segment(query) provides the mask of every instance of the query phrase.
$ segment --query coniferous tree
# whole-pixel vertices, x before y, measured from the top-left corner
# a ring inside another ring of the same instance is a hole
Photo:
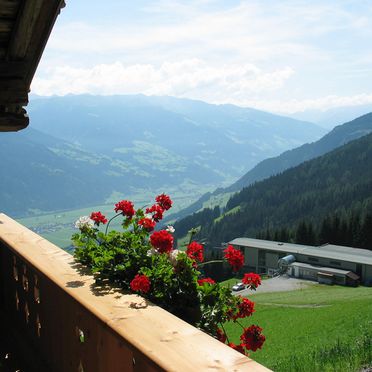
[[[308,231],[306,222],[302,220],[298,225],[297,227],[296,234],[296,243],[301,244],[307,244],[308,238]]]
[[[372,250],[372,215],[368,213],[365,217],[360,233],[361,241],[361,247],[367,249]]]

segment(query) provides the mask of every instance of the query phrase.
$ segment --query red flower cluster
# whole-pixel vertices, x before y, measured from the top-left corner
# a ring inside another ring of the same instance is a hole
[[[204,260],[203,253],[203,246],[200,244],[196,242],[191,242],[187,247],[186,253],[188,257],[195,261],[197,261],[201,262]]]
[[[163,194],[157,196],[155,200],[162,209],[165,210],[165,211],[170,209],[173,203],[169,196],[163,193]]]
[[[236,249],[231,245],[229,245],[224,251],[224,257],[229,263],[232,267],[233,271],[239,271],[243,265],[244,263],[244,256],[241,252],[240,250]]]
[[[132,202],[127,200],[123,200],[115,204],[115,212],[118,213],[119,211],[124,215],[131,219],[135,213],[134,206]]]
[[[263,334],[261,334],[262,330],[263,329],[256,325],[252,325],[249,327],[244,329],[243,333],[240,338],[242,342],[242,346],[243,345],[249,350],[256,351],[257,349],[261,349],[263,344],[264,343],[266,338]]]
[[[228,345],[228,346],[241,353],[244,355],[246,355],[244,347],[244,345],[242,344],[237,345],[231,342]]]
[[[150,231],[154,230],[156,223],[152,219],[148,218],[143,218],[138,221],[138,225],[142,226],[144,229],[150,232]]]
[[[219,328],[217,328],[217,334],[216,332],[217,339],[223,343],[225,343],[227,338],[225,332]]]
[[[159,231],[155,231],[150,237],[150,239],[151,245],[159,251],[159,253],[169,253],[173,248],[173,236],[165,230],[161,230]]]
[[[90,216],[90,219],[93,220],[96,225],[99,226],[100,223],[105,224],[106,224],[108,220],[106,218],[100,211],[96,212],[92,212]]]
[[[146,213],[152,213],[152,217],[154,221],[158,222],[163,218],[163,214],[164,210],[163,209],[160,205],[156,204],[155,204],[149,208],[146,209]]]
[[[261,286],[261,279],[260,275],[253,273],[246,273],[241,281],[245,284],[249,286],[251,287],[249,288],[256,289],[260,284]]]
[[[130,286],[133,291],[137,291],[140,292],[145,293],[149,292],[150,288],[150,283],[151,285],[149,278],[145,275],[143,275],[137,274],[133,280],[131,281]]]
[[[200,279],[197,281],[200,286],[201,286],[205,283],[211,284],[215,284],[215,281],[213,279],[209,278],[202,278],[204,279]]]
[[[241,297],[241,301],[238,306],[238,311],[233,317],[234,321],[235,320],[239,318],[243,318],[251,316],[255,310],[254,309],[254,302],[250,301],[249,299]]]

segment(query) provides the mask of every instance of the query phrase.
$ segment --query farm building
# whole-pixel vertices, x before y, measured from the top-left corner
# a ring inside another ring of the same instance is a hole
[[[288,265],[288,274],[296,277],[332,283],[348,285],[353,285],[359,279],[362,284],[368,285],[372,285],[372,251],[356,248],[327,244],[320,246],[310,246],[247,238],[237,238],[228,243],[243,251],[245,258],[245,270],[261,273],[274,274],[278,269],[278,261],[287,256],[293,256]]]

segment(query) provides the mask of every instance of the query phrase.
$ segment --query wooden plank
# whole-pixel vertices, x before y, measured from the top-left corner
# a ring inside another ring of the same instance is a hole
[[[107,347],[118,344],[132,351],[135,358],[134,371],[140,371],[140,366],[145,371],[165,370],[170,371],[181,371],[206,370],[263,372],[269,370],[162,309],[149,303],[141,297],[130,294],[124,294],[117,290],[105,290],[104,297],[94,285],[94,280],[92,276],[84,274],[69,254],[22,226],[3,214],[0,214],[0,241],[5,249],[16,255],[35,271],[39,273],[40,281],[56,287],[47,294],[50,298],[40,298],[45,302],[53,302],[56,295],[61,299],[57,305],[59,309],[55,309],[56,321],[65,325],[53,331],[65,342],[75,342],[61,332],[71,332],[70,322],[76,321],[83,329],[87,329],[87,342],[105,342],[106,336],[109,340]],[[86,361],[93,349],[97,353],[98,343],[79,348],[83,362],[89,363],[90,371],[108,371],[107,366],[115,365],[115,358],[121,358],[115,353],[105,366]],[[76,352],[76,348],[70,348],[64,345],[64,353],[58,353],[65,358],[70,358],[65,353]],[[81,312],[78,318],[73,315],[74,311],[68,310],[73,302],[77,305],[76,311]],[[66,323],[66,318],[61,319],[65,309],[70,314],[70,320]],[[122,368],[112,370],[130,370],[134,368],[124,364]],[[130,363],[130,354],[124,358],[123,363]],[[49,321],[54,319],[52,310]],[[74,364],[70,370],[77,370]],[[91,355],[94,361],[96,356]]]
[[[33,34],[33,37],[30,42],[27,56],[26,57],[29,62],[30,60],[30,68],[28,73],[26,77],[27,81],[31,84],[32,79],[34,75],[51,32],[57,17],[60,13],[61,8],[65,6],[64,0],[45,0],[42,7],[38,21],[35,26]]]
[[[7,90],[1,91],[0,89],[0,99],[1,105],[5,105],[6,106],[12,104],[17,104],[21,106],[26,106],[28,103],[28,89],[27,91],[23,90],[15,90],[11,91]]]
[[[16,17],[19,5],[19,1],[0,0],[0,17],[11,18],[15,19]]]
[[[2,18],[0,16],[0,33],[10,33],[12,29],[13,28],[14,22],[12,19]]]
[[[23,61],[0,61],[0,79],[4,77],[11,77],[21,79],[24,75],[27,70],[27,63]]]
[[[34,30],[35,24],[37,23],[41,8],[43,4],[43,0],[29,0],[23,2],[19,9],[17,19],[14,25],[14,28],[11,40],[10,48],[8,52],[9,59],[22,59],[25,57],[31,38],[35,31]],[[43,35],[39,33],[38,38],[43,37]]]
[[[18,90],[27,90],[27,86],[25,83],[22,78],[5,78],[7,77],[1,78],[0,76],[0,91],[5,90],[13,91]]]

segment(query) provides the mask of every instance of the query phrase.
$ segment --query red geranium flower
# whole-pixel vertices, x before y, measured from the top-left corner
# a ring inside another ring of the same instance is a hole
[[[216,335],[218,340],[222,342],[223,343],[225,343],[227,338],[225,332],[219,328],[217,328],[217,333]]]
[[[150,237],[150,239],[151,245],[159,251],[159,253],[168,253],[172,250],[173,246],[173,236],[165,230],[161,230],[153,233]]]
[[[171,207],[173,202],[172,201],[169,196],[163,193],[163,194],[157,196],[156,199],[155,199],[159,206],[164,210],[169,210]]]
[[[237,345],[231,342],[228,345],[228,346],[241,353],[244,355],[246,355],[246,353],[244,349],[244,345],[242,344]]]
[[[215,284],[215,281],[211,278],[202,278],[204,279],[200,279],[197,281],[200,286],[201,286],[205,283],[211,284]]]
[[[252,315],[255,310],[254,309],[254,302],[253,302],[246,298],[244,298],[240,296],[241,301],[238,306],[238,311],[232,318],[235,320],[239,318],[244,318]]]
[[[134,291],[145,293],[149,292],[150,288],[150,283],[151,285],[149,278],[145,275],[143,275],[137,274],[130,284],[131,289]]]
[[[163,218],[163,214],[164,210],[163,209],[160,205],[155,204],[149,208],[146,209],[146,213],[152,213],[152,218],[153,216],[154,221],[158,222]]]
[[[244,329],[243,333],[240,338],[242,342],[242,346],[243,345],[249,350],[256,351],[257,349],[261,349],[263,344],[264,343],[266,338],[263,334],[261,334],[262,330],[263,329],[256,325],[252,325],[249,327]]]
[[[119,211],[124,215],[131,219],[135,213],[134,206],[132,202],[127,200],[123,200],[115,204],[115,212],[118,213]]]
[[[243,265],[244,263],[244,256],[241,252],[240,250],[236,249],[231,245],[229,245],[224,251],[224,257],[229,263],[232,267],[233,271],[239,271]]]
[[[241,281],[245,284],[249,286],[251,287],[249,288],[256,289],[260,284],[261,286],[261,279],[260,275],[253,273],[246,273]]]
[[[150,232],[150,231],[154,230],[156,223],[152,219],[148,218],[143,218],[138,221],[138,225],[142,226],[144,229]]]
[[[196,261],[202,262],[204,258],[203,255],[203,246],[200,244],[196,242],[191,242],[187,247],[186,253],[189,258]]]
[[[105,216],[99,211],[97,212],[92,212],[90,216],[90,219],[93,220],[96,225],[99,226],[100,223],[105,224],[107,223],[107,220]]]

